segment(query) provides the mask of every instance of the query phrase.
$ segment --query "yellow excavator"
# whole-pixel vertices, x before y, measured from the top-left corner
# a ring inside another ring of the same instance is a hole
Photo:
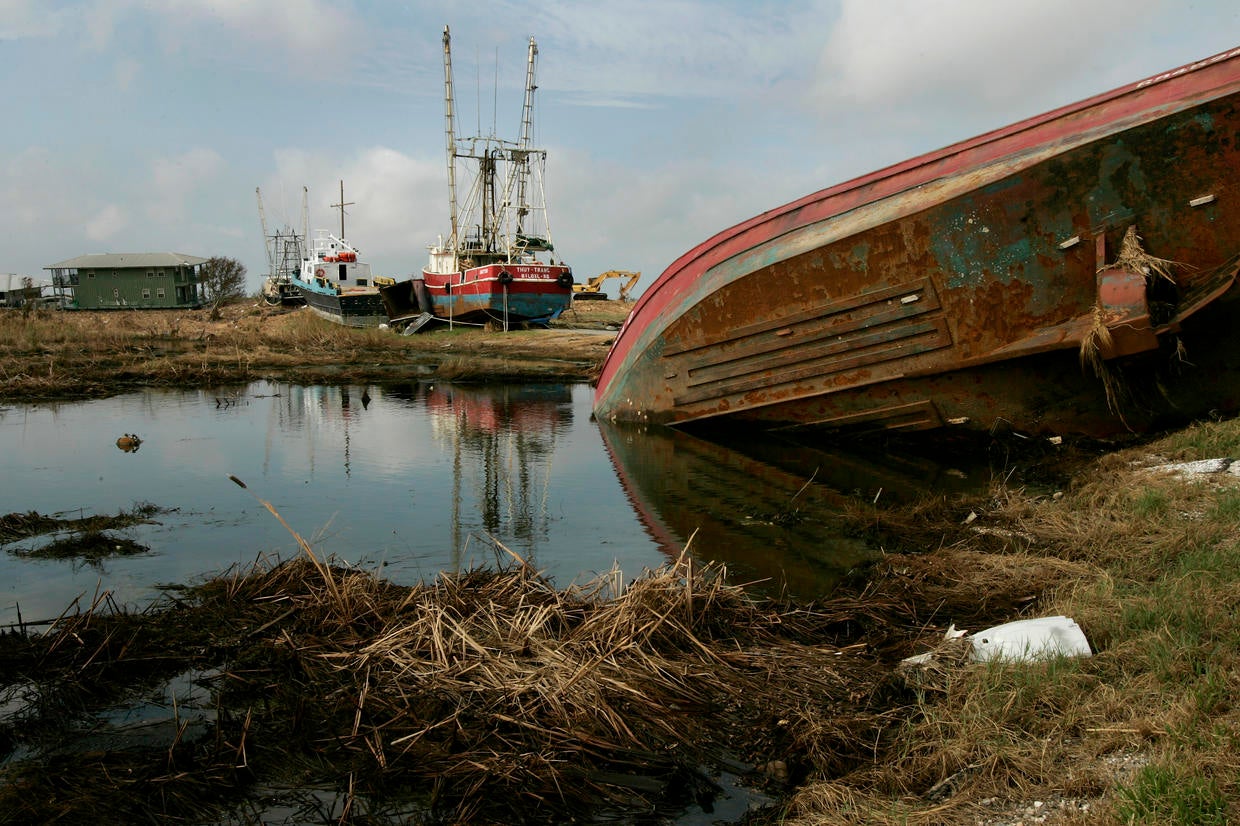
[[[599,300],[607,298],[607,294],[601,290],[605,281],[612,278],[626,279],[624,283],[620,286],[619,297],[622,301],[629,301],[632,288],[640,278],[641,272],[610,270],[602,273],[582,283],[573,283],[573,300]]]

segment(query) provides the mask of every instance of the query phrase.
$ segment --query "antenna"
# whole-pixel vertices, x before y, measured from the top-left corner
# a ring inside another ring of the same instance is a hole
[[[345,241],[345,224],[344,217],[346,213],[344,208],[349,205],[354,205],[356,202],[344,202],[343,183],[341,179],[340,184],[340,203],[330,205],[334,208],[340,208],[340,213],[341,231],[339,237],[341,241]]]

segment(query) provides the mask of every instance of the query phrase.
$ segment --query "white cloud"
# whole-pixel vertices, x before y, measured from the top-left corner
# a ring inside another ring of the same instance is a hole
[[[157,159],[151,163],[151,202],[147,210],[148,216],[153,223],[166,224],[181,220],[185,214],[188,204],[197,196],[199,187],[214,180],[226,167],[224,159],[214,150],[206,148],[196,148],[175,157]]]
[[[206,22],[213,22],[225,28],[232,37],[246,43],[260,43],[293,55],[318,52],[336,60],[341,50],[352,52],[356,46],[361,31],[352,16],[341,9],[340,4],[316,0],[147,0],[147,9],[151,14],[160,16],[165,24],[182,30]]]
[[[90,240],[101,241],[108,240],[127,227],[129,223],[128,217],[122,208],[115,204],[109,204],[88,220],[85,227],[86,235]]]
[[[65,10],[48,10],[43,0],[0,0],[0,41],[30,38],[44,38],[53,36],[60,31],[69,13]]]
[[[113,45],[118,19],[136,5],[137,0],[98,0],[98,2],[84,4],[77,12],[90,45],[97,51],[104,51]]]
[[[348,239],[358,247],[377,275],[402,276],[421,267],[427,246],[437,234],[447,232],[447,199],[442,162],[417,158],[381,145],[363,149],[341,164],[330,157],[288,148],[275,152],[276,173],[261,189],[270,232],[285,224],[300,230],[302,187],[308,187],[308,230],[326,229],[339,234],[340,214],[330,205],[339,203],[342,180],[346,202],[345,229]]]
[[[141,67],[137,61],[131,58],[122,58],[115,63],[114,70],[114,75],[117,88],[122,91],[127,91],[131,89],[140,71]]]
[[[1046,87],[1088,65],[1114,59],[1125,50],[1124,30],[1143,27],[1162,4],[1156,0],[1005,0],[1002,4],[985,0],[883,0],[841,0],[841,17],[821,51],[816,97],[829,103],[849,103],[877,107],[947,101],[966,107],[985,107],[1021,94],[1032,87]]]

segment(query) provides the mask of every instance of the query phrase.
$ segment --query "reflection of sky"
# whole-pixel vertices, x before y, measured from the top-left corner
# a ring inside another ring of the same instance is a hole
[[[28,620],[58,614],[76,596],[110,588],[121,602],[142,602],[157,583],[181,583],[251,562],[263,554],[293,555],[295,541],[253,496],[265,498],[321,552],[371,568],[381,566],[385,576],[407,582],[446,569],[490,562],[494,556],[482,533],[485,520],[496,539],[564,583],[619,562],[627,577],[664,561],[624,498],[590,415],[590,389],[581,385],[531,400],[513,389],[453,388],[451,394],[432,397],[429,386],[326,388],[257,383],[243,390],[147,391],[99,401],[10,407],[0,410],[0,439],[7,467],[0,493],[0,514],[31,511],[68,516],[115,513],[143,501],[174,510],[157,518],[161,524],[132,529],[127,535],[153,548],[149,555],[106,561],[99,570],[62,561],[36,562],[0,553],[0,622],[13,622],[17,603]],[[121,453],[114,440],[123,433],[137,433],[144,441],[136,453]],[[246,482],[253,494],[228,482],[229,473]]]

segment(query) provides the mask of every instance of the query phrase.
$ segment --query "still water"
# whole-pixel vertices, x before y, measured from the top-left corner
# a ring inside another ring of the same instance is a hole
[[[34,512],[66,518],[119,512],[147,502],[162,509],[155,522],[120,532],[150,550],[93,564],[18,556],[49,538],[11,542],[0,555],[0,624],[52,618],[80,598],[85,605],[104,590],[121,604],[141,607],[159,594],[159,585],[190,583],[263,558],[296,556],[297,542],[259,500],[265,500],[320,553],[405,584],[507,557],[498,545],[528,560],[562,586],[618,567],[627,579],[678,556],[685,547],[699,560],[723,561],[733,582],[759,581],[805,598],[821,594],[846,570],[868,556],[871,550],[831,529],[843,495],[872,495],[883,467],[857,468],[838,456],[750,441],[744,453],[662,428],[616,430],[591,419],[589,386],[470,386],[424,383],[395,386],[310,387],[261,382],[238,388],[191,391],[147,390],[97,401],[0,406],[0,443],[4,458],[0,514]],[[131,432],[143,440],[136,452],[118,450],[117,438]]]

